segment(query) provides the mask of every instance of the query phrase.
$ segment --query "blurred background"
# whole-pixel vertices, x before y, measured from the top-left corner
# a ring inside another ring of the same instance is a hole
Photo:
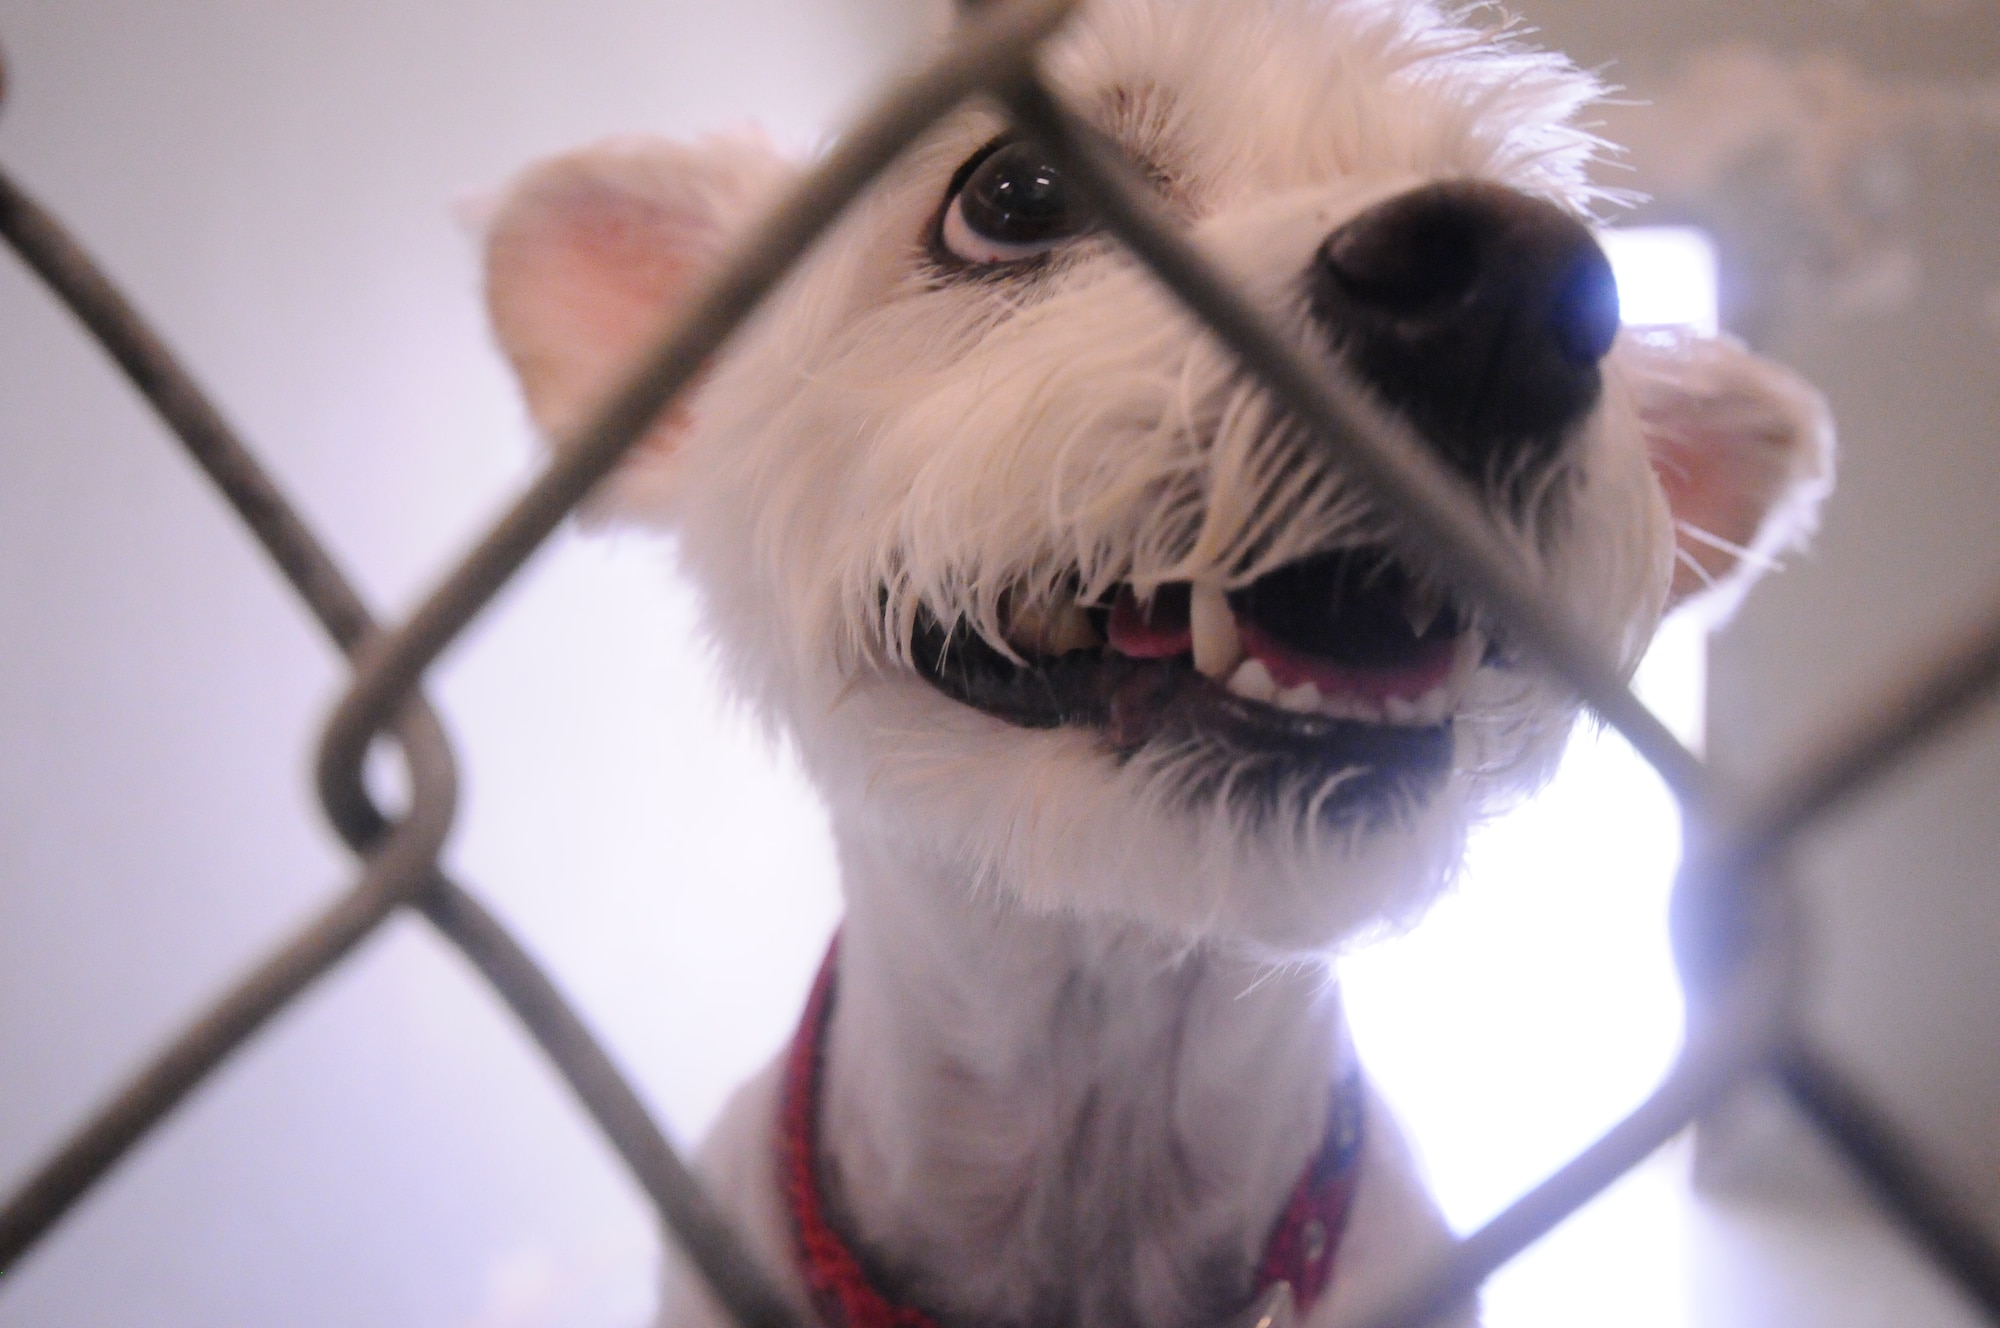
[[[69,222],[177,344],[384,612],[405,609],[532,473],[537,451],[482,322],[471,214],[527,160],[609,132],[689,133],[751,121],[806,153],[910,50],[914,1],[362,0],[306,7],[233,0],[0,0],[8,73],[0,161]],[[1601,116],[1630,152],[1605,178],[1652,196],[1625,221],[1700,228],[1718,255],[1720,321],[1824,386],[1842,426],[1842,478],[1815,552],[1763,587],[1711,650],[1684,632],[1652,667],[1654,698],[1736,776],[1775,771],[1999,587],[2000,259],[2000,5],[1984,0],[1619,4],[1611,0],[1518,0],[1525,21],[1625,91]],[[10,1187],[140,1060],[351,877],[311,802],[306,761],[344,671],[231,519],[67,317],[11,259],[0,260],[0,1192]],[[644,1320],[657,1242],[643,1202],[494,997],[418,923],[394,923],[209,1083],[0,1288],[0,1328],[130,1325],[608,1328]],[[697,1140],[732,1085],[782,1042],[838,909],[824,821],[792,768],[723,703],[665,544],[563,533],[447,659],[432,690],[458,740],[467,789],[449,860],[553,968],[678,1140]],[[1615,743],[1582,742],[1575,776],[1482,842],[1468,886],[1413,937],[1354,958],[1347,975],[1368,1056],[1415,1129],[1455,1223],[1485,1218],[1636,1101],[1673,1052],[1678,1014],[1660,920],[1674,846],[1672,808]],[[2000,731],[1989,715],[1806,852],[1816,1027],[2000,1223]],[[1960,1325],[1972,1317],[1880,1223],[1780,1106],[1751,1094],[1610,1195],[1492,1289],[1494,1325]]]

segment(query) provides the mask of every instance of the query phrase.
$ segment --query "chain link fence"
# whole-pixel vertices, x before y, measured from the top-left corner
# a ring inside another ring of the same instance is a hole
[[[356,856],[349,889],[170,1044],[0,1206],[0,1283],[66,1213],[219,1064],[400,909],[418,912],[484,975],[563,1076],[676,1239],[742,1328],[797,1328],[801,1319],[740,1241],[582,1020],[511,934],[437,859],[455,814],[456,770],[451,741],[422,692],[428,670],[843,210],[905,149],[969,97],[991,98],[1077,182],[1105,223],[1400,520],[1400,530],[1460,591],[1506,621],[1525,652],[1562,677],[1659,772],[1682,806],[1688,841],[1673,906],[1676,943],[1690,997],[1688,1039],[1674,1066],[1648,1099],[1577,1157],[1435,1262],[1368,1318],[1368,1328],[1415,1328],[1430,1321],[1742,1084],[1772,1079],[1843,1156],[1887,1211],[1986,1316],[2000,1325],[2000,1249],[1882,1109],[1802,1033],[1794,1009],[1800,965],[1787,859],[1800,838],[1869,793],[2000,686],[2000,604],[1978,629],[1936,647],[1850,712],[1870,719],[1827,737],[1787,776],[1762,789],[1730,788],[1651,716],[1497,537],[1472,499],[1401,423],[1297,350],[1164,219],[1136,171],[1040,78],[1035,54],[1076,0],[1012,0],[972,11],[941,55],[890,88],[753,233],[619,391],[403,624],[384,628],[233,428],[152,329],[54,218],[0,171],[0,233],[97,338],[240,517],[353,668],[352,684],[323,730],[316,780],[326,815]],[[409,807],[399,818],[380,810],[363,783],[363,763],[376,743],[393,744],[408,773]]]

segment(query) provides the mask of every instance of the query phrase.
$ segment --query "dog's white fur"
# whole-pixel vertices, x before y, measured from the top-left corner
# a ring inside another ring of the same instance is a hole
[[[1117,760],[1091,730],[1016,728],[945,697],[908,667],[918,610],[1003,641],[1003,613],[1063,592],[1200,580],[1235,587],[1308,552],[1380,537],[1379,522],[1337,469],[1299,462],[1298,439],[1169,295],[1108,241],[1086,241],[1032,284],[936,281],[922,250],[954,169],[1005,126],[989,108],[961,111],[887,175],[738,339],[690,403],[656,428],[600,503],[674,529],[734,684],[794,742],[832,809],[848,906],[823,1118],[827,1182],[842,1223],[910,1298],[960,1323],[1199,1325],[1240,1307],[1264,1233],[1318,1140],[1344,1047],[1337,994],[1318,956],[1363,932],[1410,921],[1450,880],[1468,827],[1545,777],[1575,716],[1565,692],[1528,669],[1483,668],[1456,714],[1454,772],[1437,793],[1366,821],[1315,818],[1313,785],[1288,790],[1280,816],[1248,817],[1231,798],[1189,799],[1181,753]],[[1157,175],[1165,202],[1252,296],[1312,344],[1297,275],[1339,223],[1414,184],[1454,177],[1498,181],[1581,212],[1599,199],[1585,175],[1600,145],[1573,120],[1597,90],[1571,66],[1408,0],[1095,0],[1047,54],[1050,76]],[[1634,663],[1668,603],[1708,587],[1721,604],[1809,524],[1828,477],[1830,434],[1812,391],[1726,340],[1623,338],[1606,363],[1604,400],[1577,432],[1561,530],[1516,529],[1520,551],[1610,657]],[[492,228],[488,286],[495,322],[539,423],[556,438],[575,426],[795,168],[750,135],[685,146],[644,140],[609,142],[537,168],[520,183]],[[1318,1323],[1343,1322],[1445,1236],[1381,1112],[1369,1122],[1360,1193]],[[703,1153],[707,1174],[795,1293],[802,1287],[773,1172],[774,1073],[744,1088]],[[670,1277],[666,1323],[719,1322],[691,1277]]]

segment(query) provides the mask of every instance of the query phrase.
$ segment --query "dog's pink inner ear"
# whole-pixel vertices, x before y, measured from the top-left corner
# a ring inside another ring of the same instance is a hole
[[[778,160],[761,144],[745,140],[713,140],[695,148],[665,143],[615,142],[556,159],[531,171],[506,199],[488,235],[486,258],[487,299],[496,334],[515,369],[536,423],[556,441],[575,431],[634,368],[709,266],[720,258],[739,216],[758,199]],[[665,450],[692,420],[684,404],[672,410],[649,434],[643,446]]]
[[[1818,507],[1832,486],[1833,431],[1823,398],[1799,377],[1753,354],[1732,338],[1683,336],[1635,342],[1625,348],[1635,400],[1654,470],[1667,498],[1676,526],[1677,550],[1669,607],[1708,594],[1719,612],[1731,610],[1749,584],[1788,550],[1802,545],[1816,526]]]

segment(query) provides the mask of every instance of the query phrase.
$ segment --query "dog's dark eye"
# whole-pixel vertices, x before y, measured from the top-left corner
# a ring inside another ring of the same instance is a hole
[[[1089,229],[1092,223],[1060,172],[1030,145],[1019,142],[998,147],[977,163],[947,207],[938,238],[943,250],[967,264],[988,265],[1016,262],[1035,257]]]

